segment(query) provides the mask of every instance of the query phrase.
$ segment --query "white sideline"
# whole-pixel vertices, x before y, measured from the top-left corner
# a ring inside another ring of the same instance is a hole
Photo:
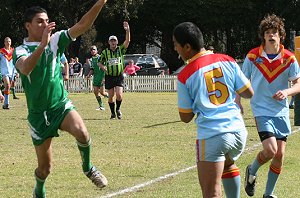
[[[134,192],[141,188],[148,186],[154,183],[162,181],[169,178],[188,171],[197,167],[195,165],[169,174],[167,174],[146,182],[144,183],[139,184],[132,187],[127,188],[122,190],[105,195],[100,197],[95,197],[98,198],[110,198],[115,196],[120,195],[131,192]],[[256,144],[251,147],[246,148],[245,151],[246,153],[250,152],[254,150],[259,146],[261,145],[261,143],[257,143],[259,144]],[[300,128],[297,128],[291,133],[295,133],[299,131],[300,129]]]
[[[163,176],[157,178],[144,183],[139,184],[132,187],[131,187],[121,190],[120,191],[105,195],[100,198],[108,198],[119,195],[125,194],[125,193],[137,191],[139,189],[157,182],[159,182],[168,178],[171,177],[178,175],[178,174],[186,172],[192,169],[196,168],[196,165],[178,171],[173,173],[167,174]]]

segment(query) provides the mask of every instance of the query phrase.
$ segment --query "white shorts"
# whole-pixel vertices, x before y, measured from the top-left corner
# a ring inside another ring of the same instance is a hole
[[[226,157],[229,157],[231,160],[236,161],[242,153],[246,145],[247,133],[246,129],[245,131],[238,132],[234,133],[223,133],[219,135],[211,137],[212,138],[206,139],[197,139],[196,142],[196,154],[197,162],[202,161],[214,162],[218,162],[225,161]]]

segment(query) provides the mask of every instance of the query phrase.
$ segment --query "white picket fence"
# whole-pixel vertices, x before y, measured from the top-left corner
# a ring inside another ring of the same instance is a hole
[[[174,76],[166,75],[164,76],[126,76],[124,82],[125,80],[125,84],[124,91],[129,92],[176,92],[177,90],[177,76]],[[70,93],[82,93],[93,92],[92,79],[92,78],[88,79],[80,77],[70,77],[70,79],[69,80],[64,82],[65,88]],[[20,79],[17,79],[16,92],[21,93],[23,92],[23,90]]]

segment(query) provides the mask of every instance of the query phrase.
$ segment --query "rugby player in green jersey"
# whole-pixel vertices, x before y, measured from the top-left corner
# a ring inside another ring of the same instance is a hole
[[[45,185],[45,181],[49,174],[53,163],[52,150],[52,137],[59,137],[58,129],[68,132],[75,137],[82,159],[82,169],[85,174],[97,187],[101,188],[106,186],[108,182],[104,175],[102,174],[92,165],[90,157],[91,147],[91,139],[83,120],[67,97],[67,92],[64,88],[61,72],[60,59],[67,45],[88,30],[93,24],[99,13],[107,0],[98,0],[88,12],[73,26],[69,29],[60,31],[53,33],[56,26],[55,22],[49,22],[47,11],[38,6],[27,9],[24,15],[25,21],[25,27],[28,33],[28,37],[24,39],[23,44],[15,49],[13,57],[15,65],[20,74],[27,101],[28,113],[28,120],[32,139],[35,149],[37,157],[37,167],[35,171],[36,184],[33,193],[33,197],[46,197]]]
[[[88,79],[92,74],[93,76],[93,84],[94,94],[99,105],[99,108],[95,109],[98,110],[105,110],[101,97],[99,94],[99,93],[105,97],[109,98],[108,97],[108,93],[105,90],[104,83],[103,83],[105,75],[105,73],[98,65],[99,60],[100,62],[100,55],[98,54],[97,47],[94,45],[93,44],[90,48],[90,52],[92,56],[88,61],[91,69],[90,70],[88,76],[87,74]]]

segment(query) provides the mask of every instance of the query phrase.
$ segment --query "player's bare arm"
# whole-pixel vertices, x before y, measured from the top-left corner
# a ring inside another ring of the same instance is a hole
[[[194,115],[194,113],[193,112],[189,113],[185,113],[179,112],[180,118],[182,122],[188,123],[193,119]]]
[[[239,107],[242,115],[243,113],[244,115],[244,110],[242,105],[241,102],[241,96],[238,94],[236,94],[235,102]]]
[[[69,65],[67,61],[64,63],[64,68],[63,68],[65,76],[64,74],[64,81],[68,81],[69,79]]]
[[[292,80],[293,86],[289,88],[284,90],[280,90],[276,92],[273,96],[273,99],[278,100],[283,100],[287,98],[289,96],[293,96],[300,92],[300,78],[297,79],[293,81]]]
[[[70,28],[69,33],[72,38],[76,38],[84,33],[89,29],[91,28],[95,20],[103,7],[107,1],[108,0],[98,0],[94,5],[80,20],[80,21]]]
[[[49,43],[52,32],[55,28],[56,25],[55,22],[50,22],[52,23],[47,24],[43,32],[42,39],[39,46],[37,48],[30,56],[26,57],[22,57],[17,61],[15,66],[17,67],[22,74],[27,75],[32,71],[38,62],[38,61],[40,57],[44,51],[45,48],[48,44]]]
[[[123,44],[125,48],[128,48],[130,41],[131,38],[129,37],[131,37],[130,32],[130,28],[128,22],[124,21],[123,24],[124,29],[126,32],[126,36],[125,40]]]
[[[244,91],[240,93],[237,93],[236,95],[235,102],[240,108],[242,114],[244,114],[244,110],[242,105],[241,102],[241,98],[251,98],[254,94],[253,88],[251,87],[250,87]]]
[[[254,94],[253,88],[251,87],[250,87],[237,95],[241,96],[239,97],[246,98],[251,98]]]
[[[98,65],[103,71],[107,72],[107,67],[100,63],[98,63]]]

